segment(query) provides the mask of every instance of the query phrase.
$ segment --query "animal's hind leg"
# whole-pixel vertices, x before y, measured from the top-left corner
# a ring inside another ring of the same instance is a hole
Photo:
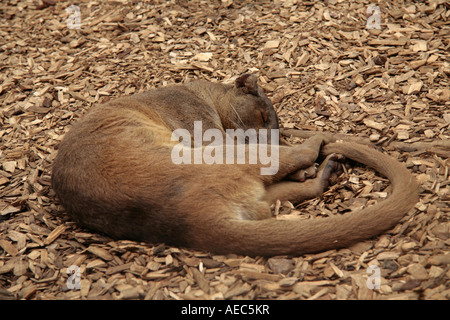
[[[308,180],[304,182],[299,182],[283,181],[266,187],[266,193],[263,199],[269,204],[273,203],[277,200],[285,201],[289,201],[293,203],[297,203],[320,196],[329,185],[330,179],[338,172],[341,167],[341,161],[345,159],[342,155],[334,154],[330,154],[323,162],[319,168],[316,178]]]

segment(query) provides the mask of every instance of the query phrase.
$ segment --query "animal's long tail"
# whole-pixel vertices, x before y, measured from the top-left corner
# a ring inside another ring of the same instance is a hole
[[[364,164],[374,169],[389,179],[392,184],[392,193],[388,198],[364,209],[339,216],[295,221],[269,219],[263,220],[235,220],[225,219],[209,227],[208,234],[197,245],[204,249],[219,253],[226,253],[230,252],[247,255],[262,255],[299,254],[315,252],[348,246],[356,242],[375,236],[392,227],[419,201],[419,186],[412,174],[400,163],[387,155],[365,146],[352,143],[332,143],[325,146],[322,151],[325,155],[333,153],[342,154],[348,158]]]

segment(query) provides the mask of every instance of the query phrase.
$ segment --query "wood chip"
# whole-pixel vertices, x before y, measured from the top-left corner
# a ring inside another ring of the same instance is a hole
[[[198,54],[194,56],[194,60],[197,60],[202,62],[206,62],[210,60],[211,60],[212,56],[212,53],[208,52],[209,53],[198,53]]]
[[[416,81],[408,87],[407,92],[408,95],[415,94],[419,93],[422,88],[423,84],[423,82],[421,81]]]
[[[8,254],[12,256],[16,256],[18,253],[18,251],[16,247],[10,242],[6,240],[0,240],[0,247],[2,247]]]
[[[47,237],[44,242],[45,245],[48,245],[55,241],[66,229],[66,227],[65,225],[61,225],[57,227],[47,236]]]
[[[375,39],[368,41],[369,46],[370,45],[374,45],[393,46],[403,46],[406,44],[407,40],[405,39],[398,40],[392,39]]]
[[[274,48],[278,48],[280,44],[280,41],[278,40],[269,40],[271,41],[267,41],[264,46],[266,48],[272,49]]]
[[[428,259],[428,263],[429,263],[433,265],[445,265],[450,264],[450,254],[445,254],[441,255],[435,255],[429,258]]]
[[[195,280],[200,288],[201,289],[206,293],[209,293],[210,290],[209,283],[204,276],[199,270],[195,268],[191,268],[192,273]]]
[[[238,285],[234,286],[235,287],[229,290],[224,294],[224,298],[227,299],[233,298],[233,297],[245,294],[251,290],[251,286],[249,284],[245,283],[241,284],[242,283],[238,283]]]
[[[109,261],[113,259],[113,256],[106,250],[102,248],[94,246],[89,246],[87,249],[88,251],[106,261]]]
[[[376,122],[372,120],[368,119],[364,119],[364,124],[368,127],[381,131],[385,128],[385,124]]]

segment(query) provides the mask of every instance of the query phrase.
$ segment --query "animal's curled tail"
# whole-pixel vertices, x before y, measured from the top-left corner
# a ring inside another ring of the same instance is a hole
[[[419,186],[412,174],[401,163],[387,155],[366,146],[353,143],[331,143],[323,146],[322,153],[326,155],[336,153],[342,154],[348,158],[366,165],[374,169],[389,179],[392,185],[392,192],[388,198],[364,209],[333,217],[308,219],[296,221],[278,220],[273,219],[255,220],[224,219],[201,230],[202,237],[196,245],[201,248],[215,252],[224,253],[230,252],[247,255],[262,255],[301,254],[345,247],[359,241],[373,237],[393,227],[419,201]]]

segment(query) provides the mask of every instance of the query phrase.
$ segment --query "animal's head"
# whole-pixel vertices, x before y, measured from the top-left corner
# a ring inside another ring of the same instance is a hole
[[[240,128],[245,130],[250,128],[259,129],[279,129],[278,117],[271,102],[257,84],[257,77],[253,74],[247,73],[240,76],[235,80],[234,86],[231,90],[234,97],[230,101],[231,105],[234,110],[233,129]]]

